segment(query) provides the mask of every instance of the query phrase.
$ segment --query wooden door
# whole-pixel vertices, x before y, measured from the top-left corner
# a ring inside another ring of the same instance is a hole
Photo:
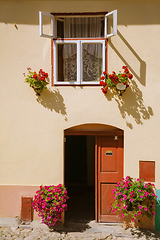
[[[111,204],[113,201],[113,196],[112,191],[115,187],[118,181],[119,182],[123,177],[123,136],[117,136],[112,135],[114,136],[98,136],[96,139],[96,197],[97,195],[96,204],[96,220],[99,222],[121,222],[122,220],[120,216],[122,214],[114,214],[110,209]]]
[[[32,198],[30,197],[22,197],[21,203],[22,201],[21,216],[22,222],[31,222],[33,218],[32,209],[31,205],[32,203]]]

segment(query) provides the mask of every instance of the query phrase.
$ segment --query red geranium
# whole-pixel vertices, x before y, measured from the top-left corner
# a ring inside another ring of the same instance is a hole
[[[123,66],[122,69],[126,69],[127,67],[128,66]]]
[[[105,95],[107,92],[107,90],[103,88],[101,88],[102,91]]]
[[[37,79],[37,75],[35,73],[33,76],[34,79]]]
[[[122,74],[122,77],[127,77],[127,75],[126,74]]]
[[[104,81],[100,81],[100,85],[103,86],[105,82]]]
[[[130,73],[128,76],[129,79],[132,79],[133,77],[132,73],[131,75]]]
[[[40,69],[38,74],[34,71],[35,72],[30,71],[31,69],[32,68],[27,68],[28,70],[28,74],[26,77],[25,73],[23,74],[25,77],[25,82],[29,83],[30,87],[32,87],[36,92],[37,90],[37,95],[40,95],[41,91],[46,88],[47,88],[46,86],[48,83],[47,79],[48,77],[48,73],[46,73],[41,69]]]
[[[112,74],[107,74],[106,71],[103,71],[103,75],[101,76],[101,80],[102,80],[104,81],[100,81],[100,85],[104,87],[101,89],[104,94],[108,93],[107,92],[108,87],[111,88],[117,87],[117,84],[121,83],[122,84],[126,85],[126,87],[129,87],[128,81],[133,78],[133,76],[129,71],[127,67],[128,66],[123,66],[122,69],[123,69],[123,73],[121,73],[121,70],[117,75],[115,71],[112,71]]]

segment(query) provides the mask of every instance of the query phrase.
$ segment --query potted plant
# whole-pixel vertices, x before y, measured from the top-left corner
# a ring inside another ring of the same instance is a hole
[[[33,72],[32,73],[31,68],[28,67],[27,70],[28,70],[28,74],[26,75],[24,72],[23,74],[25,78],[25,82],[29,83],[30,87],[32,87],[36,93],[36,95],[38,95],[39,96],[43,90],[47,88],[46,86],[48,83],[48,73],[46,73],[41,69],[40,68],[39,73]]]
[[[105,70],[103,73],[103,77],[102,75],[101,78],[100,84],[102,87],[101,89],[104,94],[106,94],[109,87],[110,88],[116,88],[116,89],[120,96],[125,91],[128,86],[129,88],[129,79],[132,79],[133,77],[133,76],[129,71],[126,65],[121,68],[123,69],[123,73],[120,71],[117,75],[113,70],[112,74],[107,74]]]
[[[133,177],[128,176],[119,182],[118,182],[115,189],[113,189],[114,198],[114,202],[111,207],[113,213],[121,211],[122,213],[122,218],[126,218],[130,213],[133,221],[137,221],[141,223],[141,220],[138,218],[141,216],[146,216],[150,219],[152,219],[155,214],[155,202],[157,197],[155,194],[154,188],[154,184],[148,183],[146,183],[142,180],[138,178],[136,179],[131,178]]]
[[[60,184],[56,186],[52,185],[48,186],[40,186],[40,190],[37,191],[32,204],[32,206],[38,213],[38,217],[39,215],[42,219],[42,222],[51,227],[57,224],[59,219],[63,218],[62,217],[62,212],[67,210],[67,206],[66,202],[69,197],[68,196],[66,188],[61,184]]]

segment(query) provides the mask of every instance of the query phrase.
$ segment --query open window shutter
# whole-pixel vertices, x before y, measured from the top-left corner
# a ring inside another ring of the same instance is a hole
[[[55,17],[51,14],[39,11],[39,21],[40,33],[40,37],[55,38],[56,38],[56,32],[55,21]],[[43,16],[46,16],[50,18],[51,20],[51,34],[47,34],[43,33]]]
[[[117,10],[113,10],[115,11],[110,12],[105,15],[105,38],[109,38],[109,37],[117,35]],[[108,29],[107,25],[107,21],[108,17],[109,16],[112,15],[113,17],[113,28],[112,33],[108,34],[107,27]]]

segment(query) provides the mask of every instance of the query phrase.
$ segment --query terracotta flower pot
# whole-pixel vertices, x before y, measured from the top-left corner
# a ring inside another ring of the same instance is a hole
[[[135,221],[132,220],[132,216],[131,215],[132,211],[130,212],[129,212],[128,216],[124,218],[123,226],[125,229],[128,228],[141,228],[146,229],[155,230],[155,218],[154,216],[152,220],[147,217],[146,215],[144,216],[139,215],[137,218],[137,220],[140,220],[141,222],[142,223]]]
[[[37,87],[33,86],[32,87],[36,93],[37,96],[40,96],[42,91],[40,88],[41,87]]]

